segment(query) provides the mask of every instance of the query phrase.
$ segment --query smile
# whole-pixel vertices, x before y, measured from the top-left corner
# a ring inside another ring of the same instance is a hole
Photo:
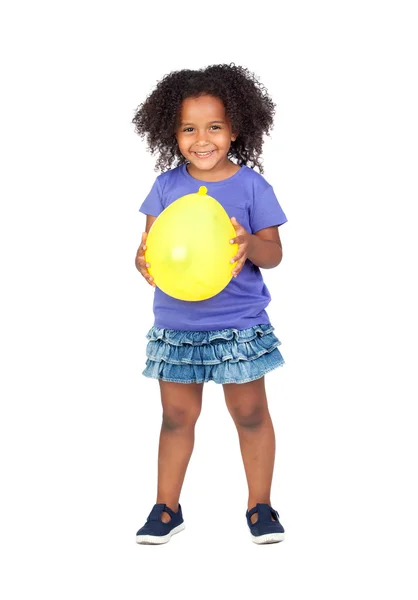
[[[200,159],[202,159],[210,157],[215,151],[216,150],[211,150],[213,151],[203,152],[194,152],[195,155]]]

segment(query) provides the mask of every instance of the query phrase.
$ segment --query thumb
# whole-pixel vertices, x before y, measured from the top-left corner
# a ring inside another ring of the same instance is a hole
[[[232,216],[231,221],[235,228],[236,227],[240,227],[240,223],[238,221],[234,216],[233,218]]]

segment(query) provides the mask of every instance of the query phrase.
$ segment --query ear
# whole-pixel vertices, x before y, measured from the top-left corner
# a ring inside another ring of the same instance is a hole
[[[238,133],[232,133],[231,136],[231,141],[234,142],[235,142],[238,136]]]

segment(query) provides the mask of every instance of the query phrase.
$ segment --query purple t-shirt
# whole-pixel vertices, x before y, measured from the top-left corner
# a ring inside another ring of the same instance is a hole
[[[169,205],[181,197],[198,191],[200,186],[207,186],[208,195],[213,197],[223,206],[230,218],[234,215],[240,223],[250,234],[271,226],[279,226],[288,221],[276,197],[272,187],[259,173],[244,165],[231,177],[221,181],[209,182],[195,179],[188,172],[185,164],[158,175],[150,192],[139,209],[144,214],[157,216]],[[265,309],[272,298],[263,280],[260,269],[247,259],[240,273],[216,296],[203,301],[185,301],[173,298],[156,287],[154,298],[155,327],[178,330],[207,331],[231,328],[244,329],[260,324],[269,324],[269,319]]]

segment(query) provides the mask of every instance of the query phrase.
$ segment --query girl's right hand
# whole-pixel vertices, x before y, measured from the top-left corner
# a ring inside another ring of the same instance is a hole
[[[144,257],[146,246],[147,233],[145,231],[142,235],[141,244],[138,249],[135,261],[136,268],[152,287],[156,287],[152,277],[148,271],[150,264],[146,262]]]

